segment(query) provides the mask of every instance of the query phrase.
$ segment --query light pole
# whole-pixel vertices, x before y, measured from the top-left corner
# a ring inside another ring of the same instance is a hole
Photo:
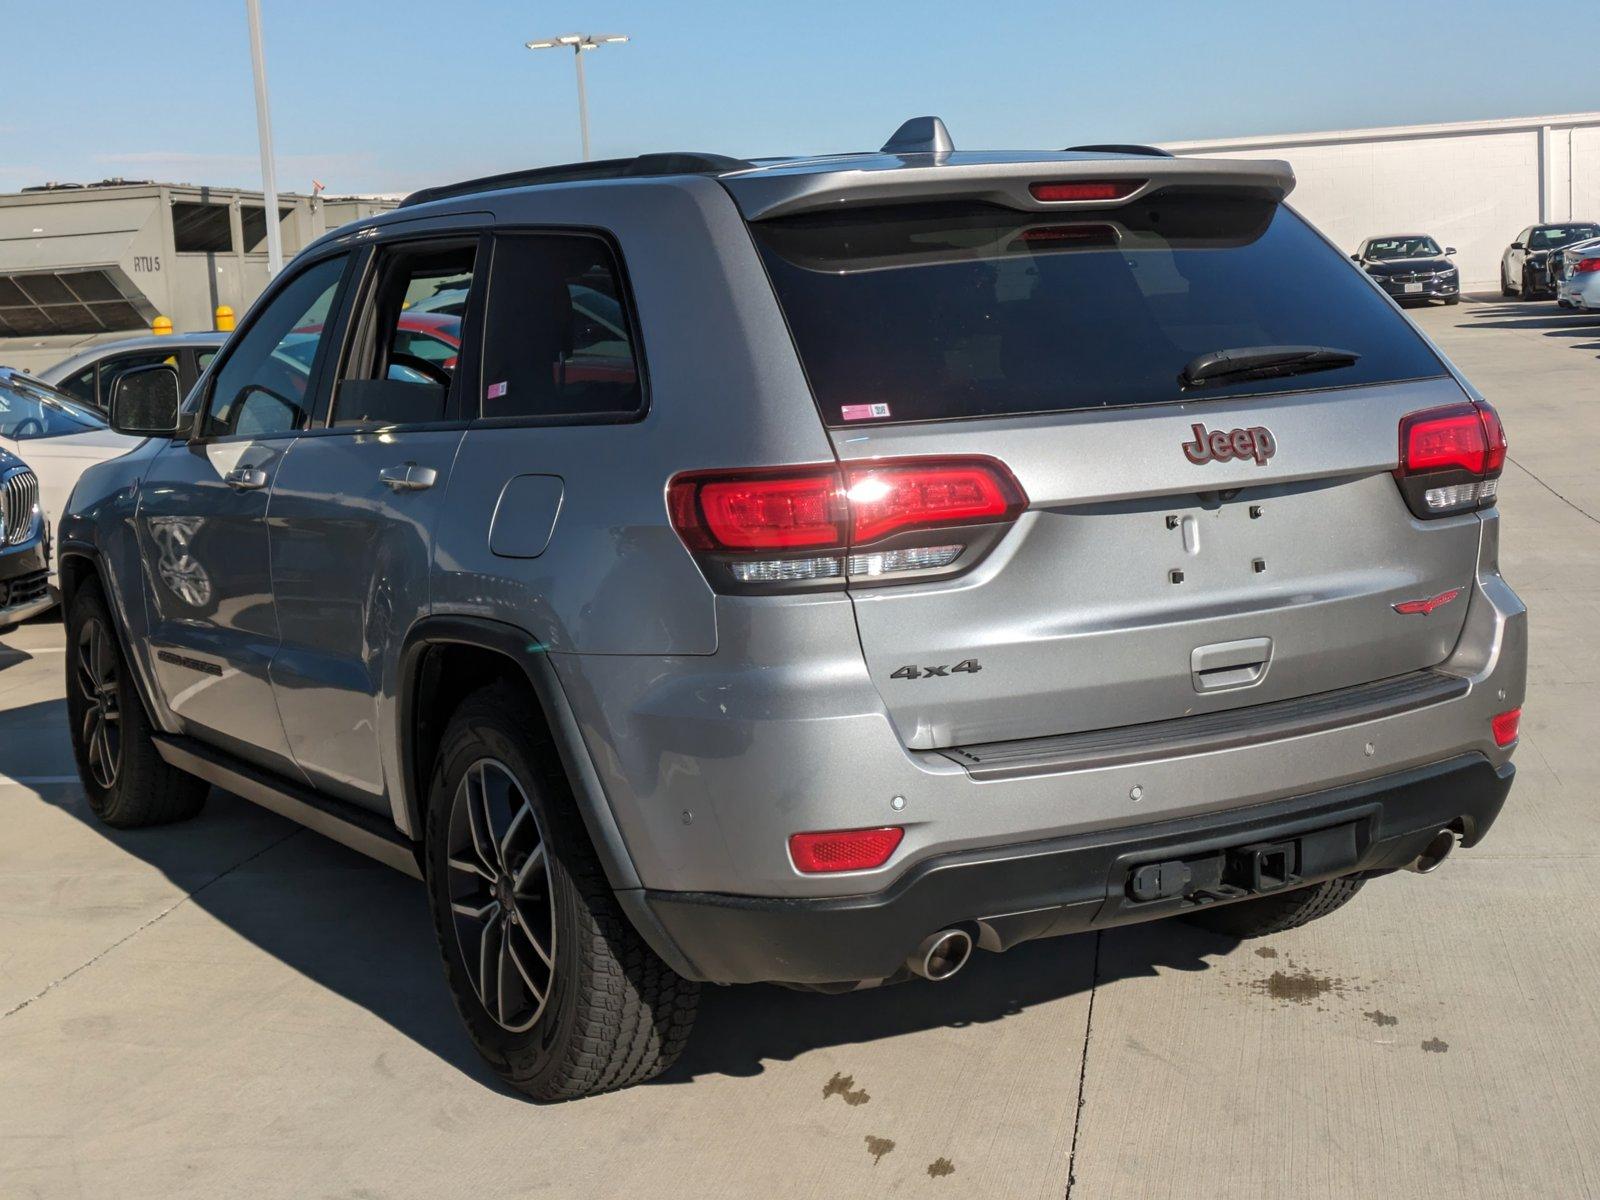
[[[611,34],[567,34],[552,38],[526,42],[526,47],[532,50],[570,48],[574,52],[577,86],[580,130],[583,160],[590,160],[590,145],[582,53],[597,49],[604,44],[624,43],[630,40],[627,35]]]
[[[250,40],[259,137],[268,262],[268,278],[275,277],[282,267],[282,254],[269,104],[261,34],[259,0],[246,0]]]

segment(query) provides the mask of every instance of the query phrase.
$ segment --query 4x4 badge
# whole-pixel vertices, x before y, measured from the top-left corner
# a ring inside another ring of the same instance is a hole
[[[1208,432],[1203,424],[1197,423],[1192,425],[1194,440],[1181,446],[1188,460],[1198,465],[1213,461],[1223,462],[1235,459],[1253,458],[1258,465],[1263,465],[1275,454],[1276,444],[1271,432],[1262,425],[1226,431],[1217,430]]]

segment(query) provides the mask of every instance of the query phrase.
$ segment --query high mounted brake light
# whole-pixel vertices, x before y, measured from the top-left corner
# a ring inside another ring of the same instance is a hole
[[[1034,199],[1045,202],[1118,200],[1128,197],[1145,184],[1145,180],[1092,180],[1031,183],[1029,190]]]
[[[881,580],[890,575],[916,578],[951,567],[970,549],[985,550],[995,527],[1011,524],[1026,505],[1026,497],[1008,470],[992,458],[967,457],[900,459],[869,463],[788,468],[695,472],[673,478],[668,487],[668,509],[674,528],[715,584],[767,591],[795,585],[842,584],[846,575]]]
[[[1395,475],[1412,514],[1425,519],[1444,516],[1493,506],[1508,444],[1497,413],[1488,403],[1479,401],[1410,414],[1401,420],[1399,465]]]

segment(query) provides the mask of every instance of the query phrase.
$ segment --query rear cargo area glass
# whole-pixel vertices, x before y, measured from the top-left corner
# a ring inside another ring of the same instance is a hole
[[[1367,280],[1288,208],[1253,197],[1167,190],[1127,206],[1067,213],[1023,212],[986,204],[926,204],[866,208],[756,222],[752,227],[824,418],[831,425],[1007,416],[1376,384],[1444,375],[1443,363]],[[1285,345],[1326,346],[1359,354],[1353,365],[1286,377],[1221,382],[1185,390],[1178,380],[1187,362],[1212,350]]]

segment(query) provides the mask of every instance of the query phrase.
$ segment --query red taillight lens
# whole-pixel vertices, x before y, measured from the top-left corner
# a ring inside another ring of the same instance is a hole
[[[1037,182],[1030,185],[1030,192],[1036,200],[1050,202],[1064,201],[1113,200],[1126,198],[1143,186],[1145,180],[1085,180],[1065,182]]]
[[[1519,736],[1521,709],[1520,707],[1494,716],[1491,720],[1492,733],[1497,746],[1505,748],[1516,742]]]
[[[1588,273],[1600,271],[1600,258],[1590,257],[1586,257],[1579,260],[1573,269],[1574,274]]]
[[[1408,474],[1457,468],[1476,474],[1485,473],[1488,441],[1482,415],[1475,407],[1468,405],[1457,408],[1416,414],[1406,418],[1402,426],[1402,469]]]
[[[843,544],[845,535],[843,506],[839,501],[839,482],[834,472],[798,476],[706,481],[699,489],[699,502],[706,530],[718,545],[738,549],[778,549],[826,547]]]
[[[827,873],[871,869],[884,865],[901,842],[904,832],[902,827],[878,827],[862,829],[799,833],[792,835],[789,840],[790,855],[797,870],[803,873]]]
[[[903,573],[965,568],[976,556],[962,557],[974,544],[992,542],[997,534],[941,532],[956,527],[993,526],[1013,521],[1026,505],[1026,497],[1010,472],[994,459],[969,457],[890,460],[840,467],[832,465],[766,470],[696,472],[673,478],[668,487],[668,507],[673,526],[689,549],[696,553],[714,586],[842,586],[846,574],[884,580]]]
[[[1486,507],[1494,502],[1507,447],[1503,426],[1493,407],[1481,401],[1410,414],[1400,422],[1400,462],[1396,475],[1409,506],[1418,517],[1435,517]]]
[[[852,545],[860,546],[901,530],[1011,520],[1021,509],[1021,490],[999,465],[985,462],[929,462],[846,468],[846,495],[852,518]]]

